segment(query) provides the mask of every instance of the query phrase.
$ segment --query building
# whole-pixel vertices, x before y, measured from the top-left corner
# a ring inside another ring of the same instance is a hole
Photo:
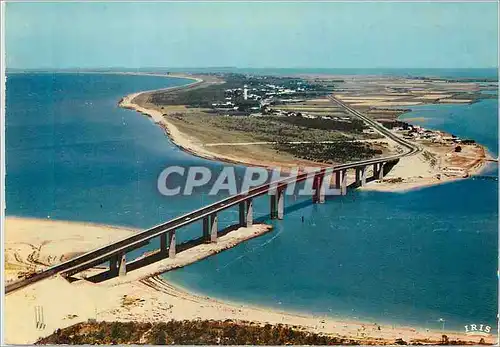
[[[468,177],[468,172],[466,169],[459,167],[447,167],[443,169],[443,173],[447,176],[456,177],[461,177],[465,178]]]
[[[243,94],[244,100],[247,100],[248,98],[248,89],[247,85],[244,85]]]

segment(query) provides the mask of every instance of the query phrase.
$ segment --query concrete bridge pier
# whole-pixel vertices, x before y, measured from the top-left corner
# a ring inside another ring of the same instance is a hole
[[[253,201],[252,199],[248,199],[247,201],[246,199],[246,205],[247,209],[246,214],[246,227],[251,227],[253,224]]]
[[[375,163],[374,165],[373,163],[373,178],[376,179],[377,179],[378,175],[379,165],[379,163]]]
[[[325,188],[323,184],[323,182],[319,188],[319,203],[321,204],[325,203]]]
[[[284,189],[282,188],[277,188],[274,194],[270,195],[270,218],[273,219],[277,219],[282,220],[284,215]]]
[[[160,235],[160,253],[163,255],[167,255],[168,251],[168,248],[167,233],[164,233]]]
[[[110,272],[111,276],[116,276],[118,273],[118,260],[116,256],[113,256],[109,261]]]
[[[314,181],[313,188],[315,189],[313,197],[313,203],[324,203],[325,201],[325,187],[323,187],[324,175],[325,174],[319,174],[314,177]]]
[[[239,225],[242,226],[246,226],[246,221],[245,206],[245,202],[240,202],[239,205]]]
[[[110,266],[110,272],[111,276],[118,276],[116,275],[122,276],[126,275],[126,253],[122,253],[120,254],[115,255],[109,260]]]
[[[366,166],[361,166],[363,167],[356,168],[356,185],[361,186],[367,185],[366,184],[366,175],[367,169],[366,171]]]
[[[377,172],[377,179],[383,179],[384,175],[384,171],[385,163],[379,163],[378,169]]]
[[[215,243],[217,242],[218,224],[218,217],[216,213],[215,213],[210,216],[210,242]]]
[[[169,241],[168,254],[169,258],[175,258],[176,254],[176,230],[172,230],[169,234]]]
[[[277,190],[275,194],[270,195],[270,218],[273,219],[277,218]]]
[[[120,277],[123,276],[125,276],[127,272],[126,269],[126,253],[121,253],[123,254],[118,255],[119,267],[118,273]]]
[[[203,238],[206,242],[208,240],[210,236],[209,235],[209,216],[205,216],[207,217],[203,217]]]
[[[335,189],[336,189],[340,190],[341,188],[341,171],[337,171],[333,174],[335,174]]]
[[[167,256],[167,254],[169,258],[174,258],[176,254],[176,239],[175,230],[173,230],[169,232],[166,232],[160,235],[160,252],[163,256]]]
[[[345,169],[340,171],[340,179],[341,179],[340,183],[341,195],[346,195],[347,193],[347,170]]]
[[[280,220],[282,220],[284,216],[284,189],[278,189],[276,193],[277,193],[277,218]]]

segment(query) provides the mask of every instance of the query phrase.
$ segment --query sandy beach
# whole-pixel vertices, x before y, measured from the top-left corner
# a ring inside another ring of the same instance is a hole
[[[374,322],[357,322],[343,321],[320,316],[298,313],[285,312],[236,303],[225,302],[197,294],[171,284],[156,276],[139,279],[136,275],[125,280],[117,278],[100,283],[94,283],[82,280],[71,283],[61,277],[53,277],[7,295],[5,301],[5,333],[6,343],[17,344],[29,344],[59,328],[65,327],[90,319],[101,321],[161,321],[191,319],[204,319],[244,321],[250,321],[258,323],[285,324],[299,329],[338,336],[350,337],[365,343],[390,343],[401,337],[404,341],[418,341],[429,343],[440,341],[443,332],[409,327],[379,325]],[[90,246],[131,234],[132,230],[89,224],[14,218],[8,217],[6,230],[7,258],[15,252],[25,259],[30,253],[30,248],[15,250],[14,245],[21,244],[26,240],[36,240],[52,247],[43,247],[43,255],[59,259],[69,249],[75,252],[84,252]],[[444,331],[450,340],[459,339],[465,341],[479,342],[480,336],[468,336],[458,332]],[[35,306],[43,307],[45,327],[37,329],[34,314]],[[486,342],[494,342],[494,337],[485,337]]]
[[[9,217],[5,219],[5,279],[6,283],[17,280],[18,276],[28,272],[34,272],[63,261],[100,246],[132,235],[136,230],[126,228],[88,223],[78,223],[63,221],[32,219]]]
[[[382,180],[378,180],[371,182],[364,187],[358,188],[364,190],[372,190],[384,192],[403,192],[451,182],[468,178],[458,175],[451,175],[442,174],[450,167],[456,166],[461,168],[460,173],[465,173],[469,176],[474,175],[479,175],[487,167],[485,159],[487,157],[484,147],[480,146],[472,146],[467,150],[471,153],[470,157],[466,154],[458,155],[451,151],[445,151],[438,149],[433,151],[428,148],[424,151],[415,155],[401,158],[398,163]],[[430,158],[434,158],[435,162],[433,162]]]

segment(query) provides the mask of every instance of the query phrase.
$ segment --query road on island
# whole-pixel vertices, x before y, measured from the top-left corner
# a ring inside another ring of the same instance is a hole
[[[345,109],[348,113],[356,117],[362,119],[366,123],[373,127],[379,132],[385,136],[393,140],[397,143],[408,149],[410,151],[402,154],[397,158],[412,155],[418,153],[421,149],[417,145],[398,136],[385,127],[381,124],[359,112],[333,96],[331,94],[328,98],[333,102]]]

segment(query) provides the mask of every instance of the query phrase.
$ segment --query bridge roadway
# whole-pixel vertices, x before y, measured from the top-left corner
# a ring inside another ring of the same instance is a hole
[[[35,274],[30,277],[6,286],[5,291],[9,293],[21,288],[59,273],[66,277],[111,260],[132,250],[142,247],[154,238],[165,234],[175,232],[175,230],[205,218],[212,218],[219,212],[230,207],[240,205],[240,222],[241,220],[241,209],[245,203],[250,210],[250,219],[252,218],[251,211],[251,204],[253,198],[266,194],[271,190],[282,190],[289,184],[293,182],[301,182],[311,177],[311,173],[302,173],[295,177],[289,177],[255,187],[249,190],[221,200],[176,218],[97,249],[86,253],[54,266]],[[341,172],[345,176],[345,170],[355,168],[365,168],[369,165],[379,164],[382,171],[385,163],[395,161],[404,156],[415,154],[420,150],[416,145],[397,136],[375,121],[358,112],[339,100],[331,96],[331,101],[336,103],[352,115],[361,119],[381,133],[407,149],[406,152],[381,158],[377,158],[344,164],[321,169],[321,175],[330,175]]]

